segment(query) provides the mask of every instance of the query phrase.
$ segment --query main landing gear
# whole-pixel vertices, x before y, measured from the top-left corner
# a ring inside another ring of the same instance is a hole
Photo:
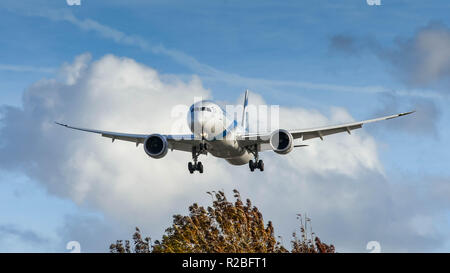
[[[197,151],[197,147],[193,147],[192,152],[193,162],[189,162],[188,165],[188,169],[191,174],[192,174],[196,171],[199,171],[199,173],[203,173],[204,168],[202,163],[198,161],[198,156],[202,153],[206,152],[207,148],[207,147],[206,143],[200,143],[199,148]]]
[[[196,171],[200,171],[198,172],[203,173],[203,164],[200,162],[193,162],[195,163],[189,162],[188,165],[189,172],[192,174]]]
[[[250,151],[254,156],[254,161],[252,160],[249,161],[249,167],[251,172],[254,172],[255,169],[259,169],[262,173],[264,170],[264,164],[263,160],[259,160],[258,149],[258,148],[256,145],[253,150],[250,150]]]

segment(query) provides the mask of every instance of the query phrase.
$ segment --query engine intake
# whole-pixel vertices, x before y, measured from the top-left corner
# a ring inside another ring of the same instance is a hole
[[[151,135],[145,140],[144,145],[144,149],[147,154],[151,157],[157,159],[159,159],[163,157],[167,154],[168,150],[168,143],[165,137],[161,135],[157,134],[152,134],[154,135]]]
[[[288,130],[281,129],[273,132],[270,138],[270,144],[274,152],[278,153],[279,154],[286,154],[290,152],[293,148],[293,138],[292,134],[287,131]]]

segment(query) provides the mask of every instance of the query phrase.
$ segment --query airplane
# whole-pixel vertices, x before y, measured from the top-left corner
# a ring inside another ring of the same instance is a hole
[[[155,159],[161,159],[171,150],[191,152],[193,161],[188,163],[188,169],[191,174],[197,171],[202,174],[204,170],[203,164],[197,159],[201,155],[211,154],[216,157],[224,159],[232,165],[243,165],[248,164],[251,172],[257,169],[264,172],[264,162],[259,157],[259,152],[270,150],[278,154],[284,155],[289,153],[295,148],[309,146],[302,144],[295,144],[293,140],[298,139],[304,141],[315,138],[323,140],[325,136],[338,133],[346,132],[350,135],[352,130],[361,128],[364,124],[401,117],[416,112],[412,111],[361,121],[309,129],[295,129],[291,130],[277,129],[271,132],[253,133],[248,133],[248,115],[247,111],[248,101],[248,90],[245,91],[242,120],[239,124],[236,119],[231,117],[222,107],[212,101],[202,100],[193,104],[189,109],[187,120],[192,134],[182,135],[175,135],[152,133],[154,134],[133,134],[105,131],[74,127],[58,122],[56,124],[72,129],[99,134],[104,137],[111,138],[112,142],[119,140],[133,142],[138,146],[142,143],[148,156]]]

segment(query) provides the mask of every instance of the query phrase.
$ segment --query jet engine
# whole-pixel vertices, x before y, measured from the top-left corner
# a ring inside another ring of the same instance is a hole
[[[292,134],[287,131],[288,130],[281,129],[273,132],[270,138],[270,144],[273,151],[279,154],[286,154],[290,152],[293,148],[293,138]]]
[[[161,135],[157,134],[152,134],[154,135],[151,135],[145,140],[144,145],[144,149],[147,154],[151,157],[157,159],[159,159],[163,157],[167,154],[168,150],[168,143],[165,137]]]

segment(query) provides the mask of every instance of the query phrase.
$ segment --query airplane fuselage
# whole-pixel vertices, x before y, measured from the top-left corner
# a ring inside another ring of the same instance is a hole
[[[243,147],[241,148],[236,140],[236,136],[243,133],[244,130],[235,119],[231,117],[218,105],[210,101],[201,101],[192,105],[189,110],[187,119],[189,127],[195,136],[203,139],[207,146],[207,151],[216,157],[225,159],[230,163],[234,165],[242,165],[247,164],[254,156]]]

